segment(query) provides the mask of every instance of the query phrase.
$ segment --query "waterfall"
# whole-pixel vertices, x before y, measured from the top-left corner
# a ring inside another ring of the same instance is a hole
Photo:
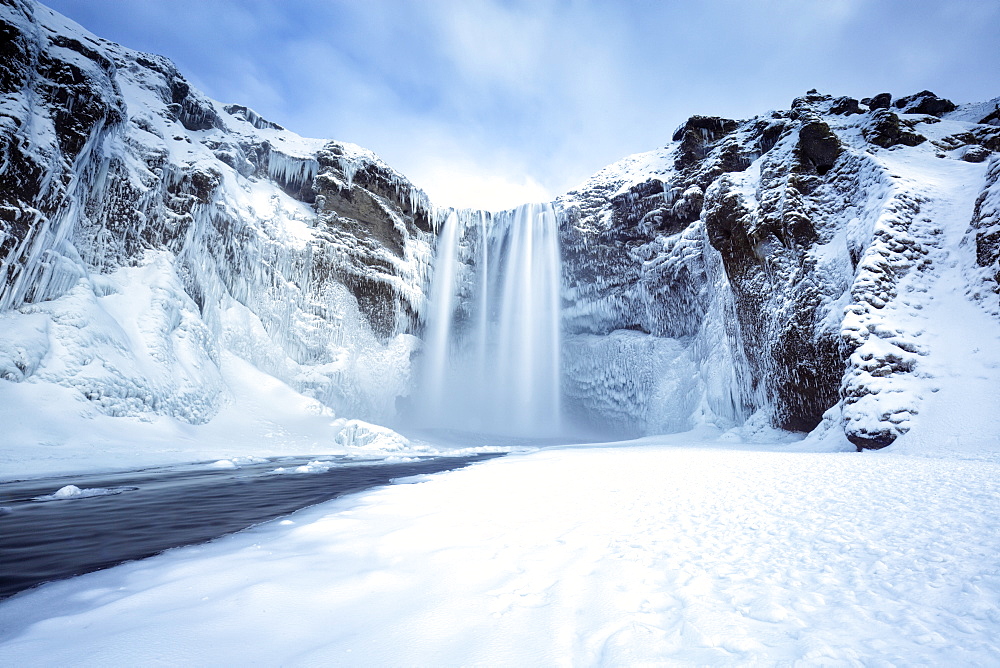
[[[441,418],[445,408],[443,402],[447,389],[452,330],[452,324],[457,297],[456,290],[459,283],[456,269],[459,265],[458,250],[461,222],[453,211],[447,218],[442,228],[437,247],[435,268],[430,297],[430,312],[425,343],[425,363],[423,367],[423,389],[428,398],[433,398],[433,402],[427,408],[435,421]]]
[[[530,204],[500,213],[463,211],[449,213],[439,235],[432,280],[424,349],[414,405],[417,411],[415,421],[422,426],[521,436],[555,436],[561,431],[560,312],[561,274],[557,219],[550,204]]]

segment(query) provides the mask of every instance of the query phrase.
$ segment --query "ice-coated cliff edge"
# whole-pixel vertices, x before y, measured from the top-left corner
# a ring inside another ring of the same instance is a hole
[[[350,144],[300,138],[242,106],[217,104],[191,87],[168,59],[127,49],[95,36],[41,5],[18,0],[0,3],[0,27],[4,43],[0,69],[0,376],[4,383],[45,383],[72,390],[66,412],[138,418],[161,416],[196,425],[209,421],[234,400],[222,373],[223,357],[231,354],[339,413],[377,421],[393,415],[395,399],[409,389],[409,356],[417,340],[406,332],[421,304],[432,251],[431,211],[425,196],[370,152]],[[54,386],[52,401],[66,399]]]
[[[264,434],[280,448],[294,430],[268,411],[280,405],[316,418],[304,449],[335,439],[333,416],[393,424],[413,387],[412,369],[424,335],[437,232],[447,215],[370,151],[342,142],[301,138],[240,104],[219,104],[194,89],[167,59],[117,46],[29,0],[0,0],[0,405],[6,406],[7,441],[28,448],[105,440],[118,429],[135,441],[157,432],[196,440],[226,432],[235,441]],[[674,132],[666,146],[613,164],[555,202],[562,254],[562,403],[569,418],[605,433],[632,435],[679,431],[706,424],[749,432],[769,425],[868,448],[965,438],[996,441],[1000,369],[1000,118],[997,102],[957,106],[928,92],[906,97],[836,98],[811,91],[783,110],[742,121],[695,115]],[[473,237],[457,239],[455,276],[473,276],[477,257]],[[473,300],[471,285],[455,287],[460,299]],[[476,310],[456,303],[455,318]]]
[[[627,157],[559,200],[570,222],[563,230],[568,299],[567,386],[587,412],[652,431],[690,428],[696,421],[769,423],[781,429],[843,433],[858,448],[882,448],[914,429],[923,444],[931,438],[994,440],[997,436],[998,340],[998,259],[1000,239],[997,199],[1000,140],[998,101],[959,107],[928,92],[897,99],[886,93],[861,101],[811,92],[793,101],[791,108],[743,121],[694,116],[678,129],[665,149]],[[942,421],[934,412],[966,415]]]

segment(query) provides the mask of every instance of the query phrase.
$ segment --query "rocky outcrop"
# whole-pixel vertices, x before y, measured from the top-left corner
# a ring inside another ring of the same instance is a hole
[[[976,263],[981,270],[980,275],[982,281],[981,288],[976,290],[976,296],[983,300],[990,309],[1000,317],[1000,158],[994,154],[987,170],[986,185],[977,199],[971,226],[974,236]]]
[[[859,114],[863,112],[859,105],[858,99],[843,96],[834,100],[830,108],[830,114],[844,115]]]
[[[826,174],[834,165],[841,152],[841,146],[839,141],[828,125],[819,119],[813,119],[803,124],[799,129],[799,142],[798,151],[800,162],[807,171],[811,171],[821,176]]]
[[[939,97],[930,91],[925,90],[919,93],[901,98],[896,100],[893,105],[904,113],[909,114],[920,114],[936,116],[941,116],[946,113],[953,111],[958,107],[949,100]]]
[[[869,107],[870,110],[874,111],[877,109],[888,109],[892,101],[892,95],[889,93],[880,93],[871,98],[864,98],[861,102]]]
[[[721,138],[733,131],[736,127],[737,123],[731,120],[717,117],[692,116],[675,132],[672,138],[674,142],[679,142],[678,153],[675,165],[681,169],[693,166],[707,156],[710,147]]]
[[[371,326],[379,336],[387,338],[401,331],[415,331],[420,304],[412,295],[422,295],[422,276],[406,275],[401,268],[417,262],[410,241],[414,239],[429,238],[433,231],[432,212],[423,196],[391,169],[373,160],[356,164],[339,145],[331,144],[318,153],[319,170],[313,184],[321,237],[338,247],[351,250],[338,265],[327,267],[321,263],[314,268],[319,275],[333,275],[350,289]]]
[[[913,131],[913,125],[901,120],[897,114],[884,109],[878,109],[871,114],[869,121],[862,131],[867,141],[876,146],[883,148],[890,148],[897,145],[916,146],[926,141],[925,137]]]

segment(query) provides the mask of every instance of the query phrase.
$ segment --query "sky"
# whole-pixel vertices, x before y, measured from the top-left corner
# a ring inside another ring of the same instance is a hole
[[[169,56],[192,83],[215,100],[246,105],[298,134],[352,142],[373,150],[442,205],[497,209],[531,201],[546,201],[577,186],[591,174],[626,155],[665,146],[676,127],[692,114],[747,118],[789,105],[808,89],[860,98],[888,91],[899,97],[926,89],[961,103],[1000,97],[1000,0],[620,0],[47,0],[47,4],[98,35],[136,49]]]

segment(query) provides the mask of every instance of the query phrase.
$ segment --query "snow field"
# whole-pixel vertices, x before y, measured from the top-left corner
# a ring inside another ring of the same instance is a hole
[[[194,664],[203,665],[630,665],[653,663],[680,665],[985,665],[1000,663],[1000,535],[994,523],[1000,508],[1000,464],[879,454],[781,452],[781,450],[646,446],[560,448],[504,458],[335,501],[233,536],[41,588],[0,603],[0,663],[8,665]]]

